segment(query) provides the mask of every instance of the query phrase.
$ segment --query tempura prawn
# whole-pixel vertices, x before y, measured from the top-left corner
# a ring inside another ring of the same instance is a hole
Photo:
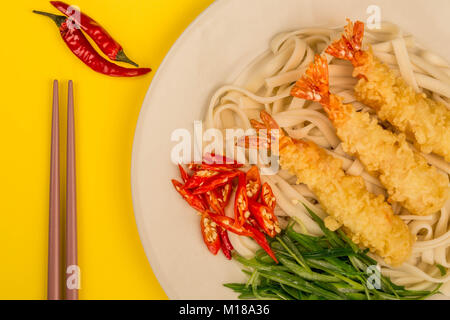
[[[375,110],[379,118],[390,123],[398,130],[405,133],[414,143],[419,150],[425,153],[434,153],[444,157],[446,161],[450,161],[450,111],[441,103],[428,98],[424,93],[416,93],[401,77],[397,77],[391,69],[372,54],[372,50],[366,51],[362,50],[362,41],[364,33],[364,23],[358,21],[354,24],[349,20],[341,39],[328,46],[326,52],[335,57],[351,61],[354,67],[354,76],[361,78],[355,88],[355,92],[357,99]]]
[[[377,196],[369,192],[366,188],[362,178],[348,175],[343,171],[341,161],[328,154],[313,142],[299,140],[295,142],[289,137],[281,132],[278,145],[278,152],[282,169],[287,170],[296,175],[299,183],[304,183],[314,192],[325,211],[329,214],[331,219],[325,219],[326,226],[331,228],[332,223],[342,225],[354,242],[370,249],[385,259],[388,264],[398,265],[405,261],[411,254],[411,248],[414,240],[407,226],[399,217],[395,216],[391,208],[382,195]],[[261,111],[262,124],[253,119],[252,124],[256,129],[265,128],[271,130],[280,128],[267,112]]]
[[[291,94],[299,98],[316,101],[322,104],[326,112],[336,128],[338,137],[342,140],[344,151],[359,158],[369,172],[378,177],[388,191],[389,201],[399,203],[413,214],[418,215],[428,215],[436,212],[443,207],[448,197],[449,192],[447,176],[438,172],[435,168],[427,164],[426,160],[417,152],[412,149],[407,142],[404,134],[396,134],[381,127],[376,119],[372,119],[367,112],[356,112],[351,105],[345,105],[342,98],[329,92],[329,82],[328,67],[326,58],[317,55],[315,61],[310,66],[303,78],[298,81],[292,90]]]

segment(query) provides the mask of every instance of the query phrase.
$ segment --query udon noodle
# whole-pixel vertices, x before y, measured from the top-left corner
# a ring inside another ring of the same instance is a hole
[[[369,191],[378,194],[387,194],[379,180],[369,174],[358,160],[343,152],[340,141],[320,104],[290,97],[290,91],[296,80],[300,78],[317,53],[321,54],[331,42],[340,36],[343,28],[309,28],[278,34],[270,43],[270,48],[245,68],[233,84],[224,86],[213,95],[205,120],[205,127],[220,129],[235,128],[250,129],[250,119],[259,117],[259,111],[265,110],[271,113],[280,126],[293,138],[311,140],[328,151],[332,155],[342,160],[343,168],[348,174],[360,176],[364,179]],[[392,268],[376,257],[384,274],[390,277],[396,284],[419,290],[430,289],[438,283],[444,283],[441,292],[450,296],[450,275],[442,276],[436,264],[450,269],[450,232],[449,228],[450,200],[439,212],[429,216],[414,216],[396,203],[391,204],[394,210],[407,224],[411,232],[418,239],[413,248],[412,257],[400,267]],[[415,90],[423,92],[450,108],[450,65],[443,59],[419,46],[411,35],[405,34],[395,25],[384,22],[379,30],[367,30],[364,46],[370,45],[375,55],[405,79]],[[320,229],[308,215],[302,205],[304,203],[316,211],[322,218],[326,217],[315,196],[305,185],[295,185],[296,178],[281,170],[275,175],[261,177],[272,186],[278,204],[275,212],[282,222],[285,217],[292,217],[302,225],[305,232],[312,234],[320,234]],[[372,109],[359,102],[355,98],[353,89],[357,80],[352,77],[353,68],[350,63],[327,56],[329,64],[331,91],[345,98],[345,103],[351,103],[357,109],[376,117]],[[450,174],[450,164],[437,155],[424,155],[428,162],[447,174]],[[232,238],[232,242],[243,241],[235,247],[242,254],[253,252],[258,247],[241,238]],[[386,128],[394,129],[384,122]]]

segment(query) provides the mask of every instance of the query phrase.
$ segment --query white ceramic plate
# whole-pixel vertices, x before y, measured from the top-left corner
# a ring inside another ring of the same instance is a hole
[[[210,98],[216,88],[232,81],[243,67],[268,47],[269,40],[278,32],[313,26],[331,26],[342,25],[346,18],[366,20],[368,16],[366,10],[369,5],[380,5],[383,20],[394,22],[415,35],[421,43],[445,57],[450,57],[450,47],[447,41],[450,37],[448,26],[448,15],[450,4],[449,0],[399,0],[393,1],[357,0],[218,0],[198,17],[176,42],[159,69],[149,89],[142,108],[137,126],[133,151],[131,179],[135,215],[141,239],[152,268],[169,299],[233,299],[237,296],[230,290],[223,287],[222,283],[244,280],[238,265],[225,259],[222,255],[212,256],[204,247],[199,230],[199,219],[174,190],[169,180],[178,176],[177,168],[170,160],[170,152],[175,143],[171,141],[171,133],[178,128],[192,129],[194,120],[203,119]]]

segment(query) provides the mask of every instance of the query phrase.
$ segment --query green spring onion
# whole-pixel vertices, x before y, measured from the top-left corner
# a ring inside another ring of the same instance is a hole
[[[268,241],[280,264],[275,263],[263,250],[258,251],[253,259],[245,259],[237,254],[233,255],[234,259],[240,263],[247,269],[242,271],[250,277],[246,284],[231,283],[223,285],[239,294],[239,299],[316,300],[330,299],[335,300],[416,300],[425,299],[439,292],[441,284],[431,291],[420,291],[408,290],[401,286],[395,285],[389,278],[378,273],[380,288],[374,288],[369,282],[372,274],[367,273],[368,266],[377,266],[377,262],[367,255],[367,250],[362,250],[340,229],[334,232],[326,228],[322,220],[306,206],[305,207],[310,215],[323,231],[324,236],[316,237],[296,232],[291,224],[273,240]],[[445,275],[446,269],[441,266],[436,265],[441,274]]]

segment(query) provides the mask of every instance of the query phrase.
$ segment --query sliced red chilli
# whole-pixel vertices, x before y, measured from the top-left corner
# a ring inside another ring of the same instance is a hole
[[[261,181],[258,167],[256,166],[252,166],[250,170],[246,173],[246,191],[248,199],[251,200],[255,201],[258,199],[261,187]]]
[[[203,212],[207,209],[205,204],[202,199],[198,196],[193,194],[183,186],[183,184],[176,180],[172,180],[172,182],[177,192],[187,201],[189,205],[199,212]]]
[[[217,228],[217,224],[211,220],[211,219],[207,214],[203,214],[201,218],[201,230],[204,242],[211,253],[215,255],[217,254],[221,247],[221,241],[218,232]]]
[[[276,203],[276,199],[270,186],[267,182],[263,184],[261,190],[261,201],[265,206],[269,207],[272,211],[275,209]]]

